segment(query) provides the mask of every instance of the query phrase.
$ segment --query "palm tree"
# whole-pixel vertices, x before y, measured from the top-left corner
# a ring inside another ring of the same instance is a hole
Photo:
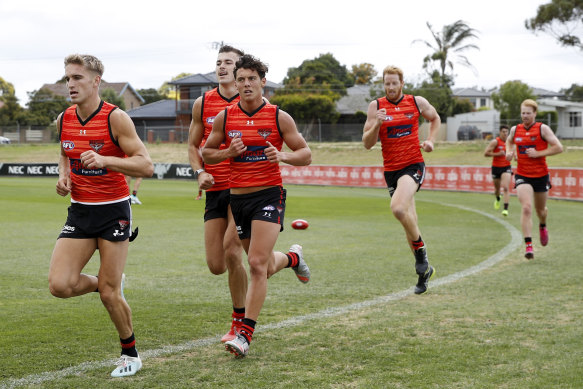
[[[430,68],[431,63],[437,62],[439,65],[441,79],[443,83],[449,85],[453,80],[453,76],[446,74],[447,67],[453,71],[453,66],[452,57],[457,57],[457,62],[474,70],[475,70],[465,55],[460,53],[470,49],[480,49],[477,45],[470,43],[466,43],[468,39],[477,38],[478,31],[469,27],[466,22],[459,20],[454,23],[443,27],[441,32],[435,32],[429,22],[426,23],[435,40],[435,44],[422,40],[416,40],[412,43],[419,42],[423,43],[433,50],[433,53],[424,58],[424,67],[430,75],[433,73]]]

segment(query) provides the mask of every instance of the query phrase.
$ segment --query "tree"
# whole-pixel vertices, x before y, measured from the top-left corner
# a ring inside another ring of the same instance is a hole
[[[354,80],[351,74],[347,70],[345,65],[341,65],[334,57],[331,53],[327,53],[311,60],[306,60],[297,68],[292,67],[288,69],[287,77],[283,81],[284,87],[285,85],[289,92],[291,88],[298,89],[309,89],[311,93],[321,93],[332,92],[340,96],[346,95],[346,88],[354,85]],[[297,94],[297,89],[292,92]]]
[[[424,80],[421,84],[416,86],[406,82],[402,93],[422,96],[428,100],[435,108],[439,115],[442,122],[446,122],[448,116],[451,116],[453,107],[453,93],[449,85],[443,85],[441,74],[436,70],[431,74],[431,78]]]
[[[429,22],[426,23],[435,41],[434,43],[429,42],[422,40],[416,40],[412,43],[419,42],[423,43],[433,50],[433,54],[427,55],[424,59],[424,67],[433,79],[433,64],[437,62],[442,85],[453,86],[453,74],[449,75],[446,72],[448,68],[453,72],[453,57],[457,58],[457,62],[472,69],[473,67],[465,55],[461,54],[470,49],[480,49],[477,45],[470,43],[466,43],[469,39],[478,38],[477,31],[471,28],[463,20],[459,20],[454,23],[443,27],[441,32],[435,32]]]
[[[27,104],[28,110],[26,114],[26,124],[33,125],[40,125],[47,126],[54,122],[59,114],[65,110],[70,105],[64,97],[55,95],[50,91],[46,89],[41,89],[37,91],[28,92],[29,100]]]
[[[15,125],[18,123],[23,123],[23,117],[26,111],[18,104],[18,99],[15,95],[15,90],[13,85],[0,77],[0,101],[2,101],[4,105],[0,109],[0,125]]]
[[[564,93],[569,101],[583,102],[583,85],[573,84],[569,88],[561,90],[561,93]]]
[[[536,99],[531,88],[526,84],[518,80],[508,81],[500,86],[499,91],[492,93],[492,98],[494,102],[494,108],[500,111],[501,119],[512,120],[519,122],[521,116],[520,107],[522,102],[526,99]]]
[[[158,89],[158,93],[168,99],[174,99],[176,96],[176,92],[174,86],[170,85],[169,82],[172,81],[192,75],[192,73],[180,73],[169,81],[165,81]]]
[[[355,84],[359,85],[363,85],[370,84],[371,82],[378,73],[372,64],[368,63],[362,63],[357,65],[352,65],[352,69],[351,76],[353,77]]]
[[[567,46],[577,47],[583,51],[583,43],[580,37],[574,34],[578,28],[580,28],[583,21],[583,0],[552,0],[550,3],[539,6],[535,17],[525,21],[525,27],[535,33],[541,31],[550,35],[556,39],[561,45]]]
[[[114,90],[110,88],[107,88],[101,91],[100,92],[100,97],[105,101],[118,106],[120,109],[125,110],[125,103],[122,97],[118,95],[118,93]]]
[[[136,91],[142,96],[142,97],[145,101],[144,104],[149,104],[154,102],[157,101],[165,99],[165,96],[161,95],[155,88],[149,88],[145,89],[140,89]]]
[[[318,119],[322,122],[335,122],[338,117],[335,108],[335,103],[330,96],[318,94],[284,94],[274,96],[270,99],[270,103],[280,106],[280,108],[288,113],[298,122],[305,122],[314,121]]]

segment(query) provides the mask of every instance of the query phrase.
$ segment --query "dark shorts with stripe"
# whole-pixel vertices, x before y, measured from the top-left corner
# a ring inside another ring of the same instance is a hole
[[[495,179],[500,179],[502,175],[502,174],[506,173],[513,174],[511,165],[509,165],[505,167],[498,167],[492,166],[491,169],[492,178]]]
[[[131,227],[132,217],[130,200],[128,199],[116,203],[100,205],[88,205],[76,203],[71,203],[68,209],[68,216],[66,222],[57,238],[91,239],[100,238],[114,242],[129,239],[132,233]]]
[[[218,191],[206,191],[206,198],[204,218],[205,222],[209,220],[220,218],[228,219],[228,209],[230,202],[230,190],[228,189]]]
[[[392,197],[397,187],[397,183],[400,177],[406,175],[411,176],[418,185],[417,191],[419,190],[424,180],[425,174],[425,163],[417,163],[408,166],[402,169],[395,171],[385,171],[384,175],[391,198]]]
[[[240,240],[251,238],[251,225],[253,220],[260,220],[280,224],[280,231],[283,231],[284,216],[285,212],[286,190],[281,187],[274,187],[251,193],[236,195],[231,193],[231,208]]]
[[[550,176],[548,174],[544,176],[532,178],[533,177],[527,177],[516,174],[515,177],[515,189],[520,185],[524,184],[528,184],[532,186],[534,192],[548,192],[552,187],[550,180]]]

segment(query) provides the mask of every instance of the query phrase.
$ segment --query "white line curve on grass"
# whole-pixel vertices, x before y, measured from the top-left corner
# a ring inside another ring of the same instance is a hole
[[[474,212],[491,219],[500,224],[507,229],[511,236],[510,242],[500,250],[479,264],[455,273],[431,281],[431,289],[455,282],[463,278],[477,273],[495,265],[506,257],[522,244],[522,233],[509,223],[497,217],[482,211],[460,205],[434,202],[440,205],[458,208],[470,212]],[[276,323],[261,325],[256,332],[285,328],[305,322],[345,314],[352,311],[360,310],[364,308],[402,299],[414,294],[414,287],[372,299],[339,307],[328,308],[314,313],[294,317]],[[17,379],[10,379],[0,384],[0,388],[14,388],[20,386],[36,385],[84,372],[114,365],[115,360],[103,360],[86,362],[60,370],[31,375]],[[147,350],[139,354],[144,359],[152,358],[184,352],[188,352],[201,347],[205,347],[219,342],[221,336],[216,336],[187,342],[177,345],[171,345],[153,350]]]

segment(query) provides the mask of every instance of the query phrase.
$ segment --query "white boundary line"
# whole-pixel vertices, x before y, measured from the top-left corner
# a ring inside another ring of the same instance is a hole
[[[431,281],[431,289],[452,283],[491,267],[502,260],[522,244],[522,235],[516,228],[504,220],[482,211],[459,205],[435,202],[439,205],[453,207],[480,214],[497,222],[506,228],[511,235],[511,241],[499,251],[484,261],[467,269]],[[402,299],[414,293],[414,287],[369,300],[338,307],[329,308],[310,314],[298,316],[276,323],[261,325],[257,332],[285,328],[309,321],[341,315],[353,311]],[[87,371],[114,365],[115,360],[103,360],[86,362],[61,370],[30,375],[19,379],[10,379],[1,384],[0,388],[14,388],[20,386],[37,385],[47,381],[51,381],[71,375],[75,375]],[[144,359],[190,351],[217,343],[221,339],[217,336],[187,342],[182,344],[171,346],[166,346],[159,349],[145,351],[140,355]]]

